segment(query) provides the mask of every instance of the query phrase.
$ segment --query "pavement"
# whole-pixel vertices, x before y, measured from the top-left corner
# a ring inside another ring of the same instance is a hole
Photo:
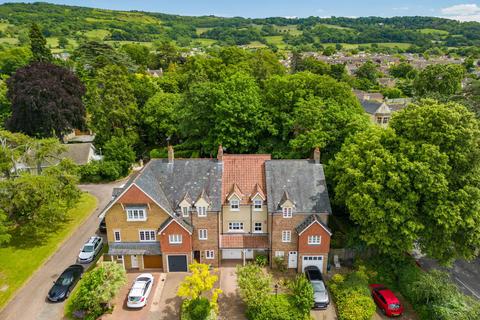
[[[13,298],[0,313],[0,319],[5,320],[54,320],[63,318],[64,302],[60,303],[49,303],[46,298],[47,294],[53,283],[65,268],[76,262],[76,258],[83,243],[98,231],[99,220],[98,216],[101,211],[111,199],[112,189],[125,183],[125,179],[121,181],[107,184],[83,185],[78,186],[83,190],[90,193],[98,198],[98,207],[72,234],[50,258],[44,265],[37,270],[21,289],[19,289]]]
[[[438,264],[435,260],[423,257],[418,260],[419,264],[426,270],[437,269],[445,271],[449,273],[452,280],[456,283],[458,287],[462,292],[475,298],[480,300],[480,258],[469,262],[463,260],[459,260],[455,261],[451,267],[443,267]]]
[[[236,267],[237,263],[233,262],[229,263],[224,261],[219,269],[220,274],[219,277],[219,282],[220,288],[223,292],[219,298],[219,312],[220,310],[219,319],[222,320],[246,320],[245,313],[245,306],[240,296],[237,285]]]

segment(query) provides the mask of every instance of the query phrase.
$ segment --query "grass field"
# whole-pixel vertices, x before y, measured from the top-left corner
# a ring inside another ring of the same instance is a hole
[[[56,233],[52,234],[50,238],[41,245],[31,248],[22,248],[9,246],[0,248],[0,308],[4,306],[9,300],[17,289],[19,289],[42,264],[60,247],[63,242],[95,209],[97,205],[97,198],[84,192],[77,206],[68,212],[69,221]]]
[[[288,33],[295,36],[295,35],[299,35],[303,32],[297,29],[299,28],[295,25],[289,25],[287,26],[274,26],[275,29],[281,33]]]
[[[346,27],[336,25],[326,24],[320,24],[320,25],[328,28],[344,30],[354,30],[354,29]]]
[[[3,43],[10,44],[14,45],[18,43],[18,39],[17,38],[3,37],[1,38],[0,39],[0,43]]]
[[[197,38],[193,40],[193,43],[197,43],[201,46],[209,46],[213,45],[216,41],[216,40],[205,38]]]
[[[200,28],[196,28],[196,34],[199,35],[200,35],[208,31],[209,30],[214,29],[212,28],[204,28],[198,27]]]
[[[424,34],[433,34],[444,35],[448,35],[449,33],[448,31],[435,29],[425,28],[424,29],[420,29],[419,31]]]
[[[105,43],[107,43],[114,47],[119,46],[119,47],[125,44],[140,44],[148,47],[151,48],[153,43],[151,42],[147,42],[129,41],[105,41]]]
[[[102,29],[97,29],[95,30],[90,30],[85,32],[84,34],[87,38],[92,39],[98,40],[102,40],[106,37],[110,35],[110,33],[108,30]]]
[[[0,22],[0,31],[5,31],[6,28],[11,25],[12,24],[10,24],[7,22]]]
[[[377,43],[379,47],[382,47],[393,48],[397,47],[401,49],[406,49],[410,47],[412,45],[409,43]],[[342,43],[340,44],[344,47],[342,48],[347,50],[359,48],[359,46],[364,46],[368,47],[371,46],[371,43],[361,44],[356,44]],[[323,46],[334,46],[337,44],[331,43],[324,43]]]
[[[268,47],[264,44],[258,41],[254,41],[252,42],[251,42],[247,45],[245,45],[249,48],[257,49],[260,48],[264,48]]]

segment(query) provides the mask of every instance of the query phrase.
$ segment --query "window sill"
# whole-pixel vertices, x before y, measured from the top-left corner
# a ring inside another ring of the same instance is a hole
[[[147,219],[127,219],[127,222],[143,222],[147,221]]]

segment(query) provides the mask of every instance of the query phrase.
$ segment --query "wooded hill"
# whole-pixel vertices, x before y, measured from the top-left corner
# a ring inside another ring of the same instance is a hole
[[[33,21],[40,22],[42,30],[52,48],[62,46],[59,42],[73,46],[79,41],[86,39],[90,40],[151,42],[157,40],[173,40],[182,47],[207,46],[216,43],[223,45],[247,45],[253,47],[269,46],[275,48],[295,47],[309,45],[317,48],[326,44],[343,44],[347,46],[353,44],[377,44],[405,49],[412,45],[426,49],[433,47],[452,47],[480,45],[480,22],[460,22],[452,20],[432,17],[405,17],[383,18],[376,17],[354,18],[333,17],[329,18],[312,17],[293,19],[278,17],[255,19],[237,17],[229,18],[210,16],[191,17],[158,13],[133,11],[117,11],[42,3],[25,4],[21,3],[7,3],[0,6],[0,43],[9,44],[23,43],[28,40],[27,33],[29,24]]]

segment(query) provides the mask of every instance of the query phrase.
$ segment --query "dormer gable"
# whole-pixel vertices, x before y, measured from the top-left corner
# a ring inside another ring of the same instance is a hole
[[[279,207],[283,209],[284,208],[294,208],[294,206],[295,206],[293,201],[290,197],[289,193],[285,190],[279,203]]]
[[[189,215],[190,210],[192,206],[192,201],[187,191],[184,196],[181,200],[178,205],[179,208],[183,217],[188,217]]]
[[[241,201],[243,199],[244,195],[236,183],[235,182],[232,186],[230,191],[227,197],[228,202],[229,201],[233,198],[235,198],[239,201]]]
[[[260,199],[263,201],[267,200],[264,192],[261,187],[260,187],[258,183],[257,183],[254,188],[254,189],[250,198],[253,203],[255,199],[256,200]]]
[[[207,215],[207,211],[210,206],[210,199],[204,189],[198,197],[194,204],[195,207],[197,211],[197,215],[200,217],[206,217]]]

